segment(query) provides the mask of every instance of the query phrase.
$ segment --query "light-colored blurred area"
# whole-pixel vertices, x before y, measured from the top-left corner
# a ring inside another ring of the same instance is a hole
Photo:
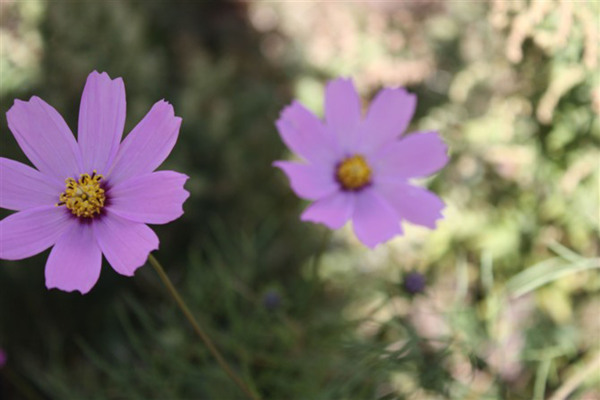
[[[43,51],[43,42],[40,30],[40,24],[44,14],[46,2],[35,0],[27,1],[8,0],[0,2],[0,97],[12,90],[32,86],[38,77],[41,66]]]

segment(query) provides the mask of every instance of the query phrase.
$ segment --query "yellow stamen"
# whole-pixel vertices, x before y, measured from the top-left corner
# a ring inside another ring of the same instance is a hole
[[[338,166],[336,172],[336,178],[345,190],[358,190],[370,183],[371,175],[371,169],[362,155],[354,155],[343,160]]]
[[[103,175],[97,175],[95,169],[91,176],[86,173],[81,175],[77,181],[73,178],[68,178],[65,180],[66,186],[66,190],[59,196],[60,202],[55,205],[60,206],[65,205],[72,213],[78,217],[87,218],[92,218],[99,214],[105,203],[105,192],[99,183],[103,179]]]

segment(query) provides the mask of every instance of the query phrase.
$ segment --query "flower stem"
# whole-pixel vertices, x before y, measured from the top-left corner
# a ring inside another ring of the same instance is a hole
[[[252,392],[249,388],[237,375],[230,367],[225,360],[208,335],[204,332],[177,290],[173,285],[171,281],[161,265],[155,257],[151,253],[147,258],[156,271],[169,292],[187,319],[193,327],[195,331],[207,347],[220,366],[227,374],[250,399],[255,400],[259,400],[259,397]]]

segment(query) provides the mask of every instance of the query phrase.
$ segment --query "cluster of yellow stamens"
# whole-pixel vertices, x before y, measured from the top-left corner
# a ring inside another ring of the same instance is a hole
[[[65,179],[66,189],[59,197],[60,201],[57,206],[65,205],[72,213],[78,217],[87,218],[92,218],[99,214],[105,203],[105,190],[100,186],[100,182],[103,178],[102,175],[97,175],[95,169],[91,176],[86,173],[80,175],[79,180],[72,178]]]
[[[352,155],[354,156],[348,157],[338,164],[336,172],[336,178],[343,188],[347,190],[357,190],[362,188],[370,183],[372,171],[363,156],[359,155]]]

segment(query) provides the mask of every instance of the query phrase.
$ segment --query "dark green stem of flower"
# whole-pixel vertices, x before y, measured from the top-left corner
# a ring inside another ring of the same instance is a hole
[[[175,301],[198,335],[207,347],[220,366],[227,374],[250,399],[255,400],[260,400],[260,398],[250,390],[248,386],[237,376],[227,363],[208,335],[203,330],[178,292],[175,288],[161,265],[151,253],[148,257],[150,264],[154,267],[160,278]]]

